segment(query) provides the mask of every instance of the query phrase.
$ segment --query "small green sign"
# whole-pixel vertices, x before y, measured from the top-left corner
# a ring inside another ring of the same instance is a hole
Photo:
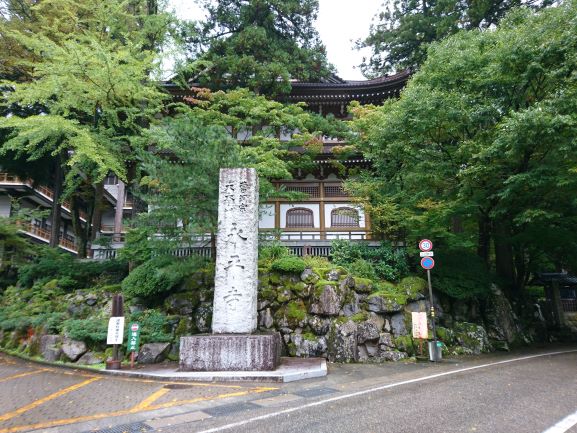
[[[140,330],[140,325],[137,323],[131,323],[128,328],[128,352],[137,352],[139,348]]]

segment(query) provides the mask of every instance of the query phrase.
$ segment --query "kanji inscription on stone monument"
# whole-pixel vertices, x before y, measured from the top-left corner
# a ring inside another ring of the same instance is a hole
[[[258,250],[258,178],[255,169],[237,168],[233,169],[221,169],[219,183],[219,195],[217,249],[212,331],[217,334],[228,333],[252,333],[257,328],[257,288],[258,270],[257,266]]]

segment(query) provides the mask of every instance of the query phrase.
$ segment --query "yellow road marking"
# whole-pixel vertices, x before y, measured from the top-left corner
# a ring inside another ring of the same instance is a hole
[[[196,399],[176,401],[157,405],[150,405],[140,410],[131,409],[113,412],[96,414],[73,418],[63,419],[28,425],[23,425],[0,429],[0,433],[13,433],[28,430],[33,430],[58,426],[101,419],[154,410],[160,408],[177,406],[202,401],[206,401],[215,400],[238,396],[241,396],[253,393],[260,393],[278,389],[275,387],[258,387],[249,389],[247,391],[225,394],[221,394],[214,397],[201,397]],[[146,399],[150,399],[155,393]]]
[[[141,402],[133,407],[130,411],[131,412],[137,412],[142,411],[149,407],[152,403],[170,391],[170,390],[165,388],[161,388],[149,396]]]
[[[0,378],[0,382],[3,382],[14,379],[31,375],[37,374],[43,372],[48,371],[48,369],[38,369],[40,370],[36,370],[28,372],[17,374],[10,376],[2,378]]]
[[[0,421],[4,421],[8,420],[54,399],[85,386],[100,379],[101,378],[92,378],[85,381],[61,390],[42,398],[20,408],[13,411],[0,416]]]
[[[275,388],[259,387],[247,391],[243,391],[232,393],[224,394],[220,394],[214,397],[207,398],[205,397],[199,397],[194,399],[186,400],[179,400],[160,404],[156,405],[152,405],[148,407],[149,410],[165,408],[188,404],[196,403],[201,401],[221,399],[224,398],[235,397],[247,395],[253,393],[260,393],[275,390],[279,388]]]

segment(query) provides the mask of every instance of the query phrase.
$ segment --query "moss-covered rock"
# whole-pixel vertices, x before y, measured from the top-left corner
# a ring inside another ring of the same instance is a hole
[[[309,333],[303,333],[301,334],[295,333],[291,335],[291,344],[289,344],[289,351],[291,356],[304,357],[326,357],[327,353],[327,339],[323,336],[319,336]]]
[[[309,312],[312,314],[316,314],[328,316],[338,316],[343,305],[345,294],[338,286],[337,283],[320,285],[317,282],[317,286],[315,289],[314,295],[309,308]]]
[[[419,277],[413,276],[409,276],[401,279],[397,286],[398,291],[406,295],[408,299],[413,300],[417,300],[422,299],[426,292],[427,286],[427,281]]]
[[[306,324],[307,313],[305,304],[300,300],[293,300],[288,303],[277,310],[274,315],[274,318],[277,328],[288,328],[293,329],[300,328],[304,328]]]
[[[337,319],[332,322],[328,337],[328,347],[327,352],[329,360],[333,362],[354,362],[358,360],[357,328],[357,324],[350,319],[343,323]]]
[[[377,293],[369,296],[366,301],[368,310],[377,313],[392,313],[400,311],[403,309],[402,304],[398,303],[398,298],[391,296],[388,294]]]
[[[463,348],[464,353],[471,354],[478,354],[490,351],[491,348],[486,330],[481,325],[465,322],[456,322],[454,330],[454,335],[456,343]]]
[[[314,284],[320,279],[320,275],[310,268],[306,268],[301,274],[300,279],[307,284]]]
[[[355,287],[354,290],[359,293],[367,294],[372,292],[374,288],[373,281],[369,279],[365,278],[355,277],[354,279],[355,283]]]
[[[393,342],[395,347],[401,351],[406,353],[410,356],[416,355],[417,347],[411,335],[405,335],[403,336],[399,336],[394,338]]]

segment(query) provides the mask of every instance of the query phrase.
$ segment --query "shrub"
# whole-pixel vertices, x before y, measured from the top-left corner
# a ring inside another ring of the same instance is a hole
[[[280,243],[280,241],[271,241],[263,244],[259,249],[259,259],[265,262],[271,263],[279,259],[290,255],[290,252],[288,248]]]
[[[345,266],[348,272],[354,276],[365,278],[373,280],[377,279],[376,270],[372,263],[366,260],[362,259],[358,259],[354,261],[354,262],[347,266]]]
[[[127,262],[119,260],[98,261],[92,260],[81,261],[68,254],[51,248],[41,248],[35,262],[22,266],[19,271],[18,284],[24,287],[31,287],[35,282],[59,279],[59,287],[67,291],[84,288],[103,283],[112,284],[120,282],[126,275],[128,271]]]
[[[392,281],[397,281],[404,276],[408,274],[408,267],[405,249],[395,248],[387,244],[383,243],[377,247],[370,247],[367,243],[361,242],[351,242],[344,240],[336,240],[332,242],[332,251],[331,256],[333,263],[344,267],[348,269],[358,260],[363,260],[369,262],[374,268],[376,276],[381,279]]]
[[[88,346],[92,347],[105,344],[106,342],[108,327],[108,321],[105,319],[68,319],[63,324],[63,328],[65,335],[72,339],[77,340],[84,341]]]
[[[134,322],[139,323],[141,332],[140,337],[140,343],[143,344],[157,342],[170,342],[172,339],[172,335],[169,329],[169,325],[167,316],[156,310],[146,310],[134,313],[129,316],[126,327],[127,329],[129,323]]]
[[[294,256],[288,256],[277,259],[273,262],[270,268],[274,271],[285,273],[289,273],[300,274],[305,270],[306,266],[304,260],[298,257]]]
[[[303,259],[306,265],[306,267],[313,269],[318,268],[330,268],[330,263],[328,259],[324,257],[316,256],[304,256]]]
[[[130,297],[135,297],[150,298],[170,291],[190,276],[196,272],[205,264],[206,260],[200,257],[191,257],[186,260],[180,260],[172,256],[163,256],[155,258],[144,263],[133,270],[122,282],[122,290],[124,294]]]

